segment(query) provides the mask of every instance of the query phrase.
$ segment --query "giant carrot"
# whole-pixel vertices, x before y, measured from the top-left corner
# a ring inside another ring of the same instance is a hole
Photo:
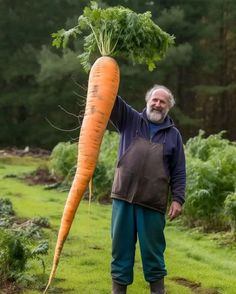
[[[83,195],[93,174],[95,169],[101,143],[118,90],[120,77],[119,74],[119,68],[116,62],[113,58],[104,56],[96,60],[90,72],[88,86],[87,99],[85,113],[81,128],[78,148],[79,148],[76,173],[69,193],[62,218],[55,250],[53,265],[48,284],[45,292],[46,292],[56,271],[61,251],[68,234],[78,206]]]
[[[62,29],[53,35],[54,39],[53,44],[58,47],[67,45],[69,36],[76,36],[80,34],[82,30],[90,29],[91,33],[84,38],[84,53],[80,55],[82,64],[86,70],[90,69],[89,61],[92,54],[96,52],[96,48],[98,48],[102,57],[97,59],[90,70],[86,105],[85,112],[80,132],[78,148],[78,157],[76,173],[67,199],[62,218],[54,254],[53,264],[48,283],[44,293],[47,291],[55,274],[58,264],[63,245],[69,233],[76,211],[86,189],[93,175],[96,165],[102,140],[112,109],[118,91],[119,83],[119,68],[115,59],[111,57],[119,55],[132,57],[133,62],[147,64],[149,69],[152,70],[157,62],[163,57],[166,50],[173,42],[173,37],[161,30],[157,25],[152,22],[150,13],[137,14],[130,10],[122,7],[116,7],[104,9],[100,9],[95,2],[92,2],[91,7],[86,7],[82,16],[79,17],[77,26],[67,31]]]

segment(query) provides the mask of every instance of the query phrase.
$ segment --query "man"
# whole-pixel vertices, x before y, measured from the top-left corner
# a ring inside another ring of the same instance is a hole
[[[171,221],[181,213],[181,208],[184,201],[186,176],[184,151],[181,136],[168,115],[169,111],[175,102],[171,91],[164,86],[156,85],[146,93],[146,107],[143,112],[139,113],[124,102],[121,98],[117,97],[110,119],[119,132],[121,137],[120,141],[119,156],[113,184],[111,197],[113,198],[112,211],[112,260],[111,264],[112,284],[112,294],[126,294],[127,286],[133,282],[133,271],[135,252],[135,245],[138,237],[140,246],[144,274],[145,278],[150,284],[150,294],[164,294],[164,277],[167,273],[165,267],[164,257],[165,243],[164,232],[168,193],[170,186],[172,199],[168,215]]]

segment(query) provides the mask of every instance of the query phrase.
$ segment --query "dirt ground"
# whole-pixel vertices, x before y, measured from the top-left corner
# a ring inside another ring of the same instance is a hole
[[[43,158],[51,156],[50,155],[50,151],[48,150],[43,149],[39,148],[32,148],[28,146],[27,146],[23,149],[21,149],[13,147],[9,147],[2,149],[0,149],[0,156],[7,156],[11,155],[20,156],[24,156],[41,157],[39,158],[43,157]]]

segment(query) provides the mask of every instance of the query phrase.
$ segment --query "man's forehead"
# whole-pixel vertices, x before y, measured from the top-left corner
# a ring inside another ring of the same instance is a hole
[[[166,90],[162,88],[161,88],[154,90],[152,93],[151,98],[155,97],[160,98],[158,97],[163,98],[168,98],[169,96],[169,92]]]

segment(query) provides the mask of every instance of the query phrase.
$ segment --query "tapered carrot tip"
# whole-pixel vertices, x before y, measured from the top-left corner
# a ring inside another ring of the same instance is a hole
[[[43,293],[44,294],[48,291],[49,288],[54,277],[56,270],[56,268],[55,265],[52,269],[48,282],[46,287]]]
[[[44,294],[48,291],[49,288],[56,273],[56,271],[59,261],[60,254],[63,244],[65,240],[63,241],[62,239],[62,242],[57,243],[55,250],[54,258],[53,263],[53,264],[48,281],[47,285],[43,293]],[[59,256],[58,254],[59,251]]]
[[[48,291],[49,287],[50,287],[51,281],[49,281],[43,293],[44,294]]]

